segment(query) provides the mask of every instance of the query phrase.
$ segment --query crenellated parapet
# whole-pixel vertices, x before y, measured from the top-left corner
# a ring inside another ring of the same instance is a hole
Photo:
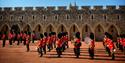
[[[59,5],[58,10],[67,10],[67,7],[65,6],[60,6]]]
[[[23,9],[23,7],[15,7],[14,10],[17,11],[22,11]]]
[[[42,11],[46,9],[43,7],[35,7],[35,10],[40,11]]]
[[[57,7],[52,6],[50,7],[45,8],[49,11],[57,10],[55,8]]]
[[[12,11],[12,7],[4,7],[4,11]]]
[[[33,7],[25,7],[24,10],[27,11],[32,11],[33,9]]]
[[[121,10],[125,10],[125,6],[119,6],[120,11]]]
[[[94,10],[102,10],[103,8],[103,6],[94,6]]]
[[[106,6],[106,9],[109,10],[116,10],[116,6]]]
[[[90,10],[91,6],[83,6],[82,5],[81,10]]]
[[[47,11],[45,10],[50,11],[54,11],[55,9],[56,11],[59,10],[82,10],[86,11],[91,10],[104,10],[103,7],[104,6],[93,6],[93,9],[91,9],[91,6],[81,6],[81,9],[78,8],[80,7],[76,6],[68,6],[70,7],[64,6],[58,6],[56,10],[56,8],[55,6],[47,6],[49,7],[44,8],[46,7],[24,7],[24,10],[23,7],[14,7],[14,10],[11,8],[13,7],[3,7],[3,10],[1,6],[0,8],[0,11],[32,11],[34,10],[39,11]],[[125,6],[120,6],[118,7],[120,8],[116,9],[116,6],[106,6],[106,10],[118,10],[118,9],[121,10],[125,10]]]

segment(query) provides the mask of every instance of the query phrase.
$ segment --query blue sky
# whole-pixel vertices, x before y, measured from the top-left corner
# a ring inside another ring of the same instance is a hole
[[[75,1],[77,5],[80,6],[86,6],[90,5],[88,6],[101,5],[105,6],[108,5],[118,5],[116,6],[121,5],[125,5],[125,0],[0,0],[0,7],[23,7],[30,6],[34,7],[39,6],[46,6],[44,7],[49,6],[69,6],[70,3],[74,4]]]

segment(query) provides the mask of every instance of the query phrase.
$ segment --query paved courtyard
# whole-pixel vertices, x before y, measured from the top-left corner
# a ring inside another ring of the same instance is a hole
[[[69,41],[70,48],[66,49],[61,58],[57,58],[56,52],[54,48],[51,52],[46,52],[48,53],[43,56],[44,57],[39,57],[37,52],[36,51],[36,43],[34,44],[31,43],[30,46],[30,52],[26,52],[26,50],[25,46],[22,45],[24,44],[20,44],[18,47],[15,42],[13,45],[14,46],[10,46],[8,45],[8,41],[6,42],[6,46],[3,48],[1,45],[2,44],[0,40],[0,62],[1,63],[125,63],[125,56],[121,51],[117,50],[116,51],[116,55],[115,53],[116,58],[115,60],[111,60],[111,56],[110,58],[107,53],[106,53],[102,44],[102,42],[96,42],[95,53],[95,59],[93,59],[93,60],[89,58],[89,56],[87,46],[85,43],[83,43],[81,49],[81,53],[80,58],[75,58],[73,51],[73,43],[72,45]]]

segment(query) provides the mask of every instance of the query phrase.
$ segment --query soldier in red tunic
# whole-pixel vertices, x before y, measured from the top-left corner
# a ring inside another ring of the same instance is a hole
[[[2,35],[3,44],[2,47],[5,47],[6,39],[6,33],[5,31]]]
[[[24,33],[23,34],[22,38],[24,42],[23,43],[25,46],[26,44],[26,32]]]
[[[58,57],[61,57],[62,51],[61,52],[62,46],[62,42],[61,37],[62,39],[62,34],[60,32],[58,35],[57,46],[56,51],[58,55]]]
[[[34,43],[35,37],[35,31],[33,31],[32,38],[32,43]]]
[[[17,45],[21,44],[20,43],[20,40],[21,36],[20,35],[20,31],[17,35],[17,39],[18,41]]]
[[[46,46],[48,38],[48,35],[46,31],[44,34],[43,42],[44,44],[43,49],[45,55],[46,53]]]
[[[41,58],[43,56],[43,52],[45,43],[44,44],[43,34],[40,34],[41,39],[39,41],[38,47],[38,51],[40,55]]]
[[[106,38],[107,36],[106,43],[107,51],[110,57],[111,55],[113,60],[115,59],[115,54],[114,56],[115,51],[115,47],[113,42],[112,39],[112,34],[111,36],[108,32],[106,35]]]
[[[80,37],[80,33],[78,32],[75,34],[74,43],[75,41],[74,46],[74,51],[76,58],[79,58],[80,52],[81,41]]]
[[[10,31],[8,35],[9,40],[9,44],[12,45],[12,43],[13,35],[11,31]]]
[[[94,59],[94,48],[95,46],[94,35],[93,33],[90,33],[90,37],[91,41],[89,44],[89,50],[88,48],[89,54],[89,56],[92,58],[90,59]]]
[[[27,52],[29,52],[30,48],[29,49],[30,38],[30,34],[26,34],[26,44]]]
[[[123,43],[122,41],[123,47],[123,51],[125,55],[125,34],[123,34],[123,40],[122,38]]]
[[[47,39],[47,43],[48,51],[49,53],[52,49],[52,40],[51,33],[49,33],[49,35]]]
[[[66,33],[65,38],[67,48],[69,48],[68,41],[68,34],[69,33],[65,32]]]

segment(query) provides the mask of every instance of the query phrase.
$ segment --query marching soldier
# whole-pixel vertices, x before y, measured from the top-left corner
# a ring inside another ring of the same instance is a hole
[[[52,39],[51,34],[50,32],[47,40],[47,44],[48,50],[50,52],[52,49]]]
[[[125,55],[125,34],[123,34],[122,45],[123,43],[123,51]]]
[[[43,38],[43,34],[40,34],[41,39],[39,41],[38,47],[38,51],[40,55],[41,58],[43,56],[44,46],[45,44]]]
[[[26,44],[26,32],[24,33],[23,34],[22,38],[24,42],[23,43],[25,46]]]
[[[26,37],[26,44],[27,52],[29,52],[30,48],[29,47],[30,39],[30,35],[27,34]]]
[[[112,35],[111,35],[108,33],[106,33],[106,37],[107,37],[105,41],[106,41],[106,47],[108,48],[106,48],[109,55],[110,56],[112,56],[113,61],[115,58],[115,54],[114,56],[115,51],[115,47],[113,42],[112,41]]]
[[[61,48],[62,50],[62,42],[61,37],[62,39],[62,34],[60,32],[58,35],[57,46],[56,51],[58,55],[58,57],[61,57],[62,53]]]
[[[46,31],[44,34],[43,42],[44,44],[43,49],[45,55],[46,53],[46,44],[48,39],[48,35]]]
[[[9,40],[9,44],[12,45],[12,43],[13,35],[11,31],[10,31],[8,35]]]
[[[20,39],[21,37],[19,32],[17,35],[17,41],[18,41],[17,45],[21,44],[20,43]]]
[[[2,47],[5,47],[6,39],[6,34],[5,31],[2,35],[3,44]]]
[[[33,31],[32,38],[32,43],[34,43],[35,37],[35,31]]]
[[[90,33],[90,38],[91,40],[89,44],[89,50],[88,48],[89,54],[89,56],[92,58],[90,59],[94,59],[94,49],[95,45],[94,38],[94,34],[92,33]]]
[[[80,33],[78,31],[75,35],[74,43],[75,41],[74,46],[74,51],[76,58],[79,58],[80,52],[81,41],[80,38]]]

